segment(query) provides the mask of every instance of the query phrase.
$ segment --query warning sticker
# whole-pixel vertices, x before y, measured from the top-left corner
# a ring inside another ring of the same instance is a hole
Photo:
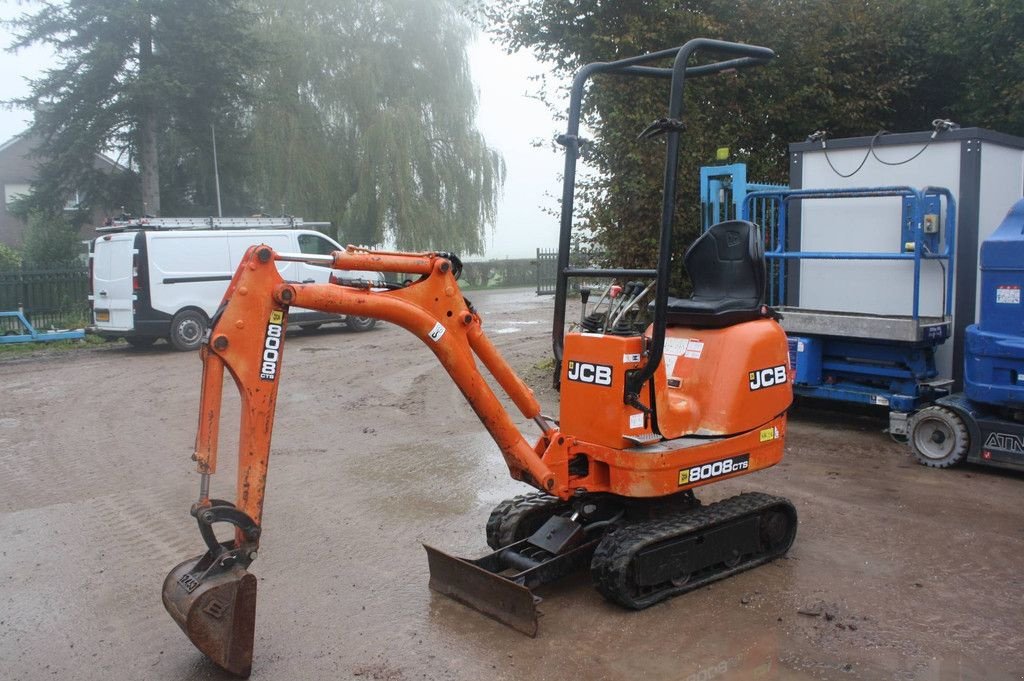
[[[664,353],[667,356],[681,356],[690,359],[700,359],[704,346],[704,342],[694,339],[682,339],[674,338],[665,340]]]
[[[445,329],[443,325],[438,322],[434,326],[428,335],[433,342],[438,342],[445,333]]]
[[[631,354],[623,354],[623,364],[638,363],[641,361],[641,353],[633,353]]]
[[[665,355],[663,360],[665,365],[667,375],[673,375],[675,366],[678,356],[674,355]]]
[[[1020,304],[1021,300],[1021,286],[1007,285],[1005,286],[998,286],[996,289],[996,304]]]
[[[666,338],[664,342],[664,354],[678,356],[684,354],[690,341],[688,339],[674,338]]]
[[[629,429],[639,429],[644,427],[644,413],[637,413],[635,414],[631,414],[629,418]]]

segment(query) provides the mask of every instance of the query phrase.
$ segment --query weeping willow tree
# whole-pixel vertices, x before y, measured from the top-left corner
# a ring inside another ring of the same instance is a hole
[[[499,154],[488,147],[475,125],[477,102],[465,48],[473,30],[455,0],[255,0],[264,34],[272,44],[271,65],[262,78],[252,120],[253,188],[267,211],[283,211],[332,221],[342,241],[365,244],[389,244],[405,249],[440,248],[481,254],[504,178],[504,166]]]

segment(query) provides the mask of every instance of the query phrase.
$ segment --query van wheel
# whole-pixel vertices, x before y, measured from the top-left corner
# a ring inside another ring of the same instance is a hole
[[[377,320],[375,318],[358,316],[346,316],[345,323],[347,327],[355,331],[367,331],[374,328]]]
[[[158,340],[156,336],[131,336],[129,337],[125,337],[126,342],[131,346],[135,348],[146,348],[151,346]]]
[[[191,309],[187,309],[178,312],[172,320],[169,338],[172,345],[179,351],[189,351],[196,350],[202,343],[208,324],[206,317],[202,312]]]

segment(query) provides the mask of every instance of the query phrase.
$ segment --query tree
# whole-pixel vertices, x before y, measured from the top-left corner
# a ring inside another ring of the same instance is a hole
[[[0,243],[0,272],[6,272],[15,271],[19,269],[21,265],[21,257],[19,253],[5,244]]]
[[[76,190],[84,197],[84,206],[94,205],[111,188],[107,176],[93,169],[94,153],[112,150],[139,172],[142,206],[147,213],[160,214],[163,170],[173,169],[207,153],[210,124],[221,120],[230,129],[241,113],[248,86],[245,77],[262,52],[249,29],[253,21],[238,0],[67,0],[43,2],[41,10],[11,22],[18,35],[11,50],[38,43],[50,44],[56,51],[61,64],[31,82],[31,94],[12,103],[35,110],[35,117],[29,133],[39,137],[40,178],[33,190],[38,206],[53,208]],[[176,185],[176,208],[203,193],[194,181]]]
[[[267,212],[285,211],[333,221],[342,240],[363,244],[393,243],[400,248],[440,248],[468,253],[483,252],[485,227],[492,221],[504,174],[503,162],[475,129],[476,100],[465,49],[472,28],[454,0],[258,0],[260,29],[272,44],[274,58],[262,79],[252,117],[251,157],[254,189]]]
[[[22,257],[25,263],[38,267],[59,267],[74,264],[85,251],[77,231],[60,211],[44,211],[36,209],[29,212],[26,231],[25,231]]]
[[[1024,4],[1010,0],[913,0],[821,2],[817,0],[647,0],[635,3],[611,3],[600,0],[494,0],[487,13],[491,28],[510,49],[527,48],[554,67],[565,83],[584,63],[622,58],[677,45],[698,36],[765,45],[775,49],[779,57],[768,66],[688,82],[685,103],[685,130],[680,160],[676,254],[695,237],[699,225],[697,168],[713,160],[716,147],[730,146],[736,160],[748,162],[752,176],[776,181],[788,180],[787,145],[823,128],[835,136],[872,134],[878,130],[929,129],[932,118],[949,117],[964,124],[990,126],[1015,134],[1024,134],[1024,89],[1018,76],[1024,63],[1024,46],[1016,37],[1024,30]],[[668,110],[665,82],[608,78],[596,84],[586,98],[588,120],[595,133],[588,152],[597,178],[583,185],[581,218],[620,266],[648,266],[653,260],[660,214],[663,144],[636,141],[636,133]]]

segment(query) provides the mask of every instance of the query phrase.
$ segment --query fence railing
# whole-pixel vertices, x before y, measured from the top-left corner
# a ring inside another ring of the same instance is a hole
[[[532,286],[536,280],[536,263],[529,259],[507,259],[503,260],[474,261],[464,262],[461,282],[463,286],[467,285],[473,288],[491,288]]]
[[[0,272],[0,311],[11,311],[22,309],[29,320],[37,329],[43,330],[52,326],[62,328],[85,325],[89,316],[88,287],[88,271],[86,267],[71,267],[58,269],[22,269],[9,272]],[[15,330],[0,323],[0,333]]]
[[[553,295],[556,289],[558,249],[544,249],[538,248],[536,252],[536,295]],[[605,256],[605,252],[594,252],[572,251],[569,256],[570,266],[575,267],[597,267]],[[577,290],[580,286],[597,282],[588,282],[578,279],[571,279],[570,284],[573,290]],[[607,280],[603,284],[608,284]]]

